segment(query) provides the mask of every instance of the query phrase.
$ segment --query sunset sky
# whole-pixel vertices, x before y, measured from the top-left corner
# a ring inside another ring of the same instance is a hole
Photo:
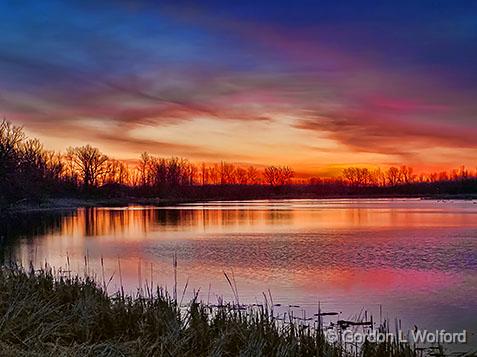
[[[0,114],[15,124],[23,125],[29,135],[37,137],[50,149],[63,151],[69,146],[91,143],[109,155],[126,160],[136,159],[143,150],[159,156],[182,156],[196,162],[226,161],[256,165],[285,164],[302,173],[332,174],[344,166],[385,166],[405,163],[419,170],[447,169],[464,165],[475,169],[477,162],[477,1],[467,1],[130,1],[51,1],[5,0],[0,2]]]

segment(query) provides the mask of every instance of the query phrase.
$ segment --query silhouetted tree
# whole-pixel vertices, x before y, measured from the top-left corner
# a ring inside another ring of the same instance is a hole
[[[89,145],[77,147],[67,149],[68,153],[72,158],[75,171],[78,172],[83,185],[86,190],[97,185],[98,184],[98,180],[104,173],[107,168],[108,157],[100,152],[98,149]]]
[[[403,182],[401,183],[409,184],[413,182],[415,178],[415,176],[413,173],[413,169],[410,167],[403,165],[402,165],[399,170],[399,181]]]
[[[367,168],[360,168],[350,167],[352,168],[347,168],[343,170],[343,174],[344,178],[348,181],[350,185],[355,186],[366,186],[370,184],[374,181],[372,174]]]
[[[129,172],[128,168],[126,164],[118,160],[111,159],[106,161],[106,165],[101,178],[101,182],[104,184],[112,184],[125,185],[129,183]]]
[[[16,127],[5,121],[0,122],[0,206],[23,199],[28,199],[33,200],[61,190],[64,185],[63,178],[63,166],[60,155],[44,150],[43,145],[36,139],[27,139],[21,127]]]
[[[272,186],[279,186],[289,184],[294,175],[293,170],[286,166],[280,167],[274,166],[270,166],[265,169],[264,174],[265,179],[268,184]]]
[[[17,127],[4,120],[0,124],[0,204],[5,204],[15,199],[15,192],[17,189],[17,179],[20,157],[19,146],[25,138],[25,135],[21,127]]]
[[[394,167],[390,167],[386,172],[386,175],[388,183],[391,186],[396,186],[400,181],[400,173],[398,168]]]
[[[152,180],[152,166],[151,168],[152,163],[152,159],[148,153],[146,152],[145,152],[141,154],[140,160],[138,166],[139,173],[142,186],[147,186],[151,184]]]
[[[260,182],[258,170],[254,167],[253,166],[249,166],[249,167],[247,170],[247,180],[249,184],[255,185],[259,183]]]

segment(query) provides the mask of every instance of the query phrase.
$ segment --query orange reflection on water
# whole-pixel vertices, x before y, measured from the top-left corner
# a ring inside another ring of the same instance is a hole
[[[254,204],[226,206],[210,205],[199,205],[172,207],[168,209],[160,209],[151,207],[99,208],[78,209],[74,215],[64,217],[58,234],[64,236],[96,236],[121,235],[130,239],[143,239],[145,233],[157,231],[195,231],[220,232],[267,231],[296,230],[303,231],[315,228],[341,229],[346,228],[371,228],[376,229],[387,228],[432,227],[458,227],[475,226],[475,206],[451,206],[433,201],[416,201],[412,202],[388,200],[380,203],[355,200],[334,200],[332,204],[312,205],[307,200],[296,200],[291,204],[269,204],[260,200]]]
[[[147,281],[171,288],[173,284],[172,256],[177,253],[179,286],[183,287],[188,278],[190,290],[200,288],[206,296],[210,283],[212,296],[221,295],[233,298],[222,271],[234,272],[242,300],[252,302],[264,291],[271,290],[277,302],[296,303],[315,308],[319,299],[330,306],[356,313],[363,306],[382,304],[402,318],[405,311],[422,312],[424,321],[441,321],[444,316],[462,316],[463,324],[477,310],[472,297],[477,295],[475,280],[477,269],[477,205],[467,201],[445,202],[414,200],[290,200],[284,201],[222,202],[178,206],[165,208],[139,207],[79,209],[73,213],[53,218],[50,224],[46,219],[41,219],[41,228],[37,227],[11,243],[10,253],[26,265],[31,261],[40,266],[46,261],[52,266],[95,275],[102,281],[101,257],[104,262],[105,279],[112,277],[110,288],[112,292],[122,284],[130,292]],[[435,314],[434,320],[425,320]],[[456,309],[459,303],[463,310]]]

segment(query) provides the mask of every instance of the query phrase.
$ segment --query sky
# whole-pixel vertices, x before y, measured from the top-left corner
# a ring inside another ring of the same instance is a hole
[[[67,147],[90,143],[113,157],[133,162],[144,151],[163,157],[180,156],[195,162],[215,162],[223,160],[245,165],[288,165],[304,175],[333,175],[345,166],[373,167],[406,164],[421,170],[438,170],[466,166],[475,169],[477,149],[477,1],[318,1],[107,1],[55,1],[1,0],[0,5],[0,115],[17,125],[23,125],[29,136],[38,137],[49,150],[64,151]]]

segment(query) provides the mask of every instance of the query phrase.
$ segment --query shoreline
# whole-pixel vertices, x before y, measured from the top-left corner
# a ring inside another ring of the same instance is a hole
[[[473,194],[453,194],[417,195],[327,195],[287,195],[285,194],[266,197],[247,197],[243,198],[237,197],[216,197],[208,199],[193,199],[146,197],[90,198],[50,198],[45,200],[34,202],[25,200],[5,208],[0,208],[0,217],[4,217],[13,214],[19,214],[33,212],[50,211],[73,210],[80,208],[107,207],[119,207],[135,205],[159,207],[171,206],[190,203],[202,203],[222,201],[245,201],[268,200],[272,201],[277,200],[308,199],[324,200],[327,199],[410,199],[433,200],[477,200],[477,195]]]

